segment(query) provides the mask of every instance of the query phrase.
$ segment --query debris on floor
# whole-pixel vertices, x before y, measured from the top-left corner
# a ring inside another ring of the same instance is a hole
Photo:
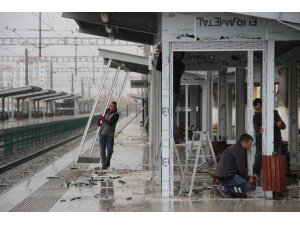
[[[77,199],[81,199],[81,197],[75,197],[69,200],[72,201]]]
[[[125,181],[119,180],[118,179],[118,183],[121,183],[119,184],[125,185],[127,183]]]
[[[60,179],[60,176],[48,176],[45,178],[50,179]]]
[[[73,165],[71,166],[70,167],[71,170],[79,169],[79,167],[74,165]]]

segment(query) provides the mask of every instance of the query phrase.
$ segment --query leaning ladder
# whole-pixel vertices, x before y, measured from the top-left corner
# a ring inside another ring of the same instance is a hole
[[[81,153],[83,149],[84,143],[85,145],[86,136],[96,109],[97,104],[99,100],[100,95],[104,86],[112,60],[110,59],[107,64],[107,65],[104,77],[101,85],[99,88],[98,94],[96,99],[97,99],[93,106],[93,108],[91,112],[85,129],[84,134],[81,141],[79,151],[77,157],[77,163],[99,163],[100,161],[100,157],[96,157],[92,157],[92,153],[94,148],[95,142],[97,138],[99,131],[100,128],[98,127],[94,140],[93,144],[88,157],[81,156]],[[107,99],[103,114],[104,115],[106,109],[110,101],[115,84],[120,71],[120,66],[119,66],[115,75],[113,83],[111,87],[108,99]],[[118,103],[119,103],[121,95],[123,91],[126,80],[129,72],[127,72],[120,94],[118,101]],[[99,155],[100,156],[100,152]]]
[[[180,186],[179,195],[182,195],[183,192],[188,192],[188,197],[191,197],[197,172],[203,172],[201,171],[208,172],[214,170],[216,167],[217,163],[214,151],[211,142],[209,135],[209,132],[203,131],[194,131],[193,133],[191,145],[188,149],[188,156],[187,156],[183,174]],[[187,177],[192,177],[191,178],[190,183],[191,184],[187,185]],[[194,167],[193,168],[192,175],[190,176],[190,166]],[[190,165],[189,163],[194,160],[194,164]],[[198,139],[199,143],[197,144]]]

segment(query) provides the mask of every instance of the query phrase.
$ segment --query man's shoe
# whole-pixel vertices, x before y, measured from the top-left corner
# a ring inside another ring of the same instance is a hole
[[[108,167],[105,165],[103,165],[102,168],[102,170],[106,170]]]
[[[222,187],[218,186],[214,188],[218,191],[218,193],[224,198],[228,198],[231,196],[229,194],[225,193]]]
[[[110,161],[109,162],[108,160],[106,165],[108,169],[110,166]]]
[[[247,198],[247,193],[232,193],[231,192],[230,197],[235,198]]]

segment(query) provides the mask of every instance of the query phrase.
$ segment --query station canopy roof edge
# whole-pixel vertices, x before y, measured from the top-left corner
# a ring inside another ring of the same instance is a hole
[[[0,93],[0,97],[3,98],[11,96],[14,96],[28,93],[40,91],[42,90],[42,88],[34,86],[23,86],[25,87],[12,88],[4,90],[1,90]]]
[[[21,99],[27,99],[25,98],[40,96],[46,94],[52,94],[56,92],[55,90],[48,89],[44,89],[46,90],[43,90],[31,93],[18,95],[13,97],[18,100]]]
[[[76,97],[72,94],[64,94],[66,95],[62,95],[58,96],[45,99],[46,102],[57,100],[64,99],[65,98]]]
[[[146,57],[142,55],[128,53],[101,48],[98,48],[99,53],[99,57],[100,56],[104,58],[105,65],[109,61],[107,60],[112,59],[111,67],[113,68],[117,68],[119,66],[126,71],[134,72],[138,73],[147,74],[149,73],[148,61],[148,57]]]
[[[56,93],[43,95],[41,96],[32,97],[31,100],[35,101],[36,100],[43,100],[54,97],[68,94],[64,92],[58,92]]]
[[[158,17],[159,13],[153,12],[63,12],[62,17],[73,19],[78,24],[80,32],[104,37],[137,43],[153,45],[156,38],[157,32],[157,25]]]

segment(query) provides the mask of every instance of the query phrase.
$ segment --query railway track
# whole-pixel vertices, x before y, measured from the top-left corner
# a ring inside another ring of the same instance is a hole
[[[46,147],[39,151],[31,154],[22,158],[0,167],[0,194],[6,191],[29,177],[33,175],[50,164],[58,158],[62,157],[62,156],[70,151],[79,144],[82,133],[75,135],[66,139],[60,141],[47,147]],[[89,130],[89,135],[97,129],[93,128]]]

